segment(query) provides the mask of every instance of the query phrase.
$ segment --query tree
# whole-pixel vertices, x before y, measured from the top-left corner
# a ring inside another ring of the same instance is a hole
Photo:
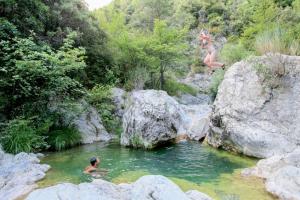
[[[177,29],[168,27],[165,21],[160,20],[156,19],[154,23],[154,30],[150,40],[149,39],[147,52],[153,57],[155,65],[152,70],[159,71],[160,75],[160,89],[164,89],[164,74],[168,67],[175,66],[173,65],[179,64],[183,61],[184,57],[184,53],[187,47],[184,38],[186,34],[186,30],[185,29],[178,31]]]

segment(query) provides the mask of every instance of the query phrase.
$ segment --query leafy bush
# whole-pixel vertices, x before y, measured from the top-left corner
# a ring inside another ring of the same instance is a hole
[[[287,73],[286,68],[286,63],[287,65],[286,59],[283,55],[279,54],[267,54],[267,60],[270,64],[264,64],[258,61],[254,64],[254,69],[255,69],[262,80],[263,83],[269,88],[273,89],[278,87],[281,86],[282,79],[281,78]]]
[[[35,127],[34,128],[33,123],[31,120],[19,119],[16,119],[9,121],[5,128],[4,129],[1,134],[1,143],[5,151],[9,153],[13,153],[16,154],[20,152],[36,152],[48,147],[47,143],[45,141],[45,136],[43,136],[39,134],[39,130]]]
[[[89,91],[89,102],[96,107],[101,117],[104,126],[108,132],[113,133],[120,135],[122,131],[121,124],[121,122],[114,114],[116,108],[112,100],[112,94],[111,92],[112,86],[108,85],[96,85],[93,89]]]
[[[243,59],[247,58],[251,53],[247,50],[246,49],[241,43],[237,44],[227,43],[229,44],[224,45],[224,46],[221,52],[221,56],[222,60],[226,62],[226,64],[230,65]]]
[[[81,48],[73,48],[75,33],[71,33],[64,41],[64,45],[57,51],[53,51],[49,46],[45,45],[42,46],[36,43],[33,38],[22,39],[16,38],[11,41],[0,41],[0,50],[1,54],[0,59],[1,66],[0,75],[0,89],[2,98],[5,99],[7,103],[0,112],[4,112],[10,119],[28,112],[32,112],[36,107],[36,112],[32,115],[38,115],[44,112],[49,101],[53,97],[58,98],[60,97],[65,99],[70,98],[77,98],[81,97],[86,93],[82,86],[72,75],[85,67],[84,56],[85,50]]]
[[[81,135],[78,130],[72,127],[64,127],[64,128],[57,130],[51,131],[48,135],[47,141],[50,146],[50,148],[55,150],[59,151],[78,145],[81,143]]]
[[[183,83],[181,83],[177,81],[172,78],[168,77],[170,78],[166,78],[165,82],[165,86],[164,89],[169,95],[174,96],[179,96],[181,94],[185,93],[190,94],[195,96],[196,95],[198,91],[192,87]]]
[[[223,81],[224,77],[225,71],[221,69],[218,69],[213,73],[209,89],[209,92],[213,99],[217,96],[218,90],[218,88],[221,82]]]

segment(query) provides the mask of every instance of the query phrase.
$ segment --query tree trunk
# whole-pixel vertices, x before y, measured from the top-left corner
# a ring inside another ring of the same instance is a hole
[[[160,69],[160,90],[163,90],[164,88],[164,73],[163,66],[161,66]]]

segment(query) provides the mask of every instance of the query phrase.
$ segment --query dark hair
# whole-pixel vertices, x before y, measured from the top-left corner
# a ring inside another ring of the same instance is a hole
[[[92,157],[90,160],[90,163],[93,167],[97,161],[97,158],[96,157]]]

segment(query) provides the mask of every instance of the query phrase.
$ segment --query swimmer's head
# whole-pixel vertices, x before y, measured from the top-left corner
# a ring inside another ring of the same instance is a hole
[[[93,166],[95,166],[100,162],[99,158],[95,157],[92,157],[90,160],[90,164]]]

